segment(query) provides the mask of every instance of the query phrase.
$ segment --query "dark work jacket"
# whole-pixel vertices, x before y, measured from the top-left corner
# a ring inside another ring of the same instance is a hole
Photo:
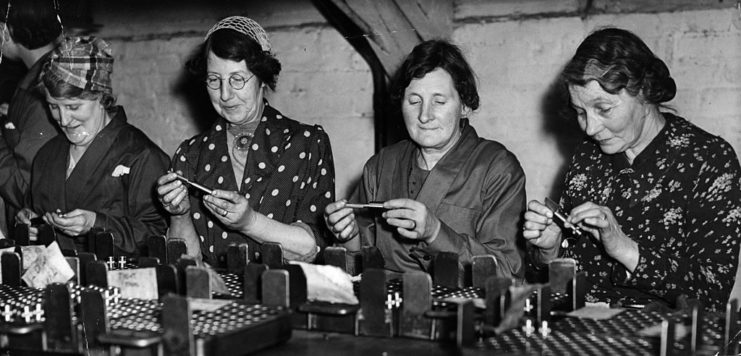
[[[32,174],[31,201],[32,209],[39,215],[59,209],[63,212],[80,209],[96,212],[96,219],[94,226],[113,232],[117,253],[137,254],[148,236],[163,235],[167,227],[166,220],[155,205],[154,190],[157,178],[165,173],[169,164],[168,156],[141,131],[126,122],[126,116],[122,108],[118,107],[111,113],[112,121],[100,131],[67,178],[66,171],[68,165],[70,144],[65,135],[59,135],[42,147],[34,161]],[[85,250],[81,238],[70,237],[58,232],[58,239],[62,248],[74,248]],[[129,168],[129,174],[120,174],[124,168]]]
[[[462,267],[470,263],[474,255],[494,255],[498,263],[498,275],[520,277],[524,274],[522,261],[523,251],[516,245],[520,234],[521,218],[526,202],[524,173],[516,157],[499,143],[478,137],[474,128],[465,119],[461,121],[462,135],[458,142],[437,164],[430,172],[415,200],[425,204],[441,222],[441,229],[435,240],[430,244],[404,238],[378,214],[370,219],[359,214],[358,218],[363,244],[377,246],[383,255],[387,269],[400,272],[415,270],[429,270],[431,256],[443,251],[458,253]],[[405,140],[384,149],[368,161],[365,166],[360,189],[360,198],[362,202],[383,201],[399,198],[410,198],[408,189],[410,166],[416,163],[415,157],[418,146],[411,141]]]
[[[2,135],[0,139],[0,195],[5,202],[8,209],[9,221],[13,221],[14,212],[22,206],[30,185],[30,176],[33,159],[38,151],[44,144],[57,135],[58,131],[51,119],[44,99],[38,88],[38,76],[46,55],[36,62],[21,81],[10,103],[7,121],[2,123]]]

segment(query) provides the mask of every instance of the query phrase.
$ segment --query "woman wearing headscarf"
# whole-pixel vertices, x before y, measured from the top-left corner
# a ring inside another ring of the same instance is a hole
[[[475,255],[494,255],[498,264],[497,275],[505,277],[523,277],[522,252],[517,245],[522,210],[525,206],[525,177],[517,158],[498,142],[481,138],[469,123],[468,117],[480,104],[473,71],[457,47],[445,41],[431,40],[417,45],[407,57],[396,74],[392,94],[402,112],[405,125],[411,138],[383,149],[366,163],[359,189],[359,202],[381,201],[382,209],[353,211],[343,199],[328,205],[325,211],[327,225],[337,238],[353,250],[365,245],[378,247],[384,258],[386,269],[399,272],[418,270],[429,271],[431,257],[441,252],[458,253],[462,272]]]
[[[147,236],[162,235],[166,229],[166,219],[155,206],[154,189],[156,179],[166,171],[168,163],[167,155],[142,132],[127,122],[127,117],[122,107],[114,105],[111,82],[113,59],[109,45],[100,38],[67,38],[51,53],[42,70],[43,92],[52,116],[64,134],[56,137],[43,146],[36,157],[33,164],[29,206],[18,213],[17,221],[30,225],[30,219],[39,215],[56,229],[60,248],[85,250],[85,236],[93,227],[113,232],[116,254],[137,255]]]
[[[325,241],[321,212],[334,196],[334,167],[329,139],[321,126],[303,124],[285,117],[264,98],[267,88],[274,89],[281,65],[271,52],[271,45],[263,28],[250,18],[234,16],[220,21],[210,29],[198,54],[189,63],[190,70],[203,81],[216,115],[213,125],[206,131],[181,143],[172,160],[172,171],[159,179],[158,194],[163,205],[172,215],[168,237],[185,239],[189,255],[215,266],[223,266],[228,245],[234,243],[246,243],[254,259],[263,242],[273,242],[282,244],[285,259],[312,261]],[[178,176],[214,190],[205,194],[187,185]]]
[[[654,55],[642,40],[632,33],[623,29],[608,28],[591,33],[582,43],[562,74],[579,125],[588,137],[578,146],[565,179],[566,189],[560,202],[568,216],[564,225],[554,222],[554,212],[538,201],[531,201],[525,214],[524,235],[529,241],[535,262],[547,263],[559,256],[575,258],[580,269],[587,272],[588,301],[622,305],[657,303],[672,305],[680,294],[700,300],[711,309],[722,310],[729,297],[736,273],[741,225],[741,170],[735,151],[726,141],[699,128],[683,118],[662,109],[664,104],[675,96],[676,86],[665,63]],[[580,238],[574,231],[583,231]]]

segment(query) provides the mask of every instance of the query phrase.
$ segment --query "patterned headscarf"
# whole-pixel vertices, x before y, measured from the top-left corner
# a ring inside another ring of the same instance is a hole
[[[256,41],[261,47],[263,51],[271,51],[271,45],[268,39],[266,31],[256,22],[250,18],[239,16],[232,16],[221,20],[210,29],[205,36],[204,41],[208,39],[215,31],[222,29],[230,29],[246,35]]]
[[[114,61],[109,44],[100,38],[90,37],[73,37],[64,39],[60,45],[53,50],[42,70],[41,77],[50,76],[85,91],[100,92],[112,94],[111,76]]]

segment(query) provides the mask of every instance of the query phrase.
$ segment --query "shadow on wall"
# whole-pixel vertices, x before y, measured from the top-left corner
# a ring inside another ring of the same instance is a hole
[[[217,115],[213,108],[206,90],[204,81],[196,75],[190,72],[185,65],[181,70],[175,81],[174,88],[174,96],[184,102],[187,108],[187,117],[191,119],[194,125],[199,133],[208,129],[216,119]],[[198,54],[202,48],[197,46],[192,49],[187,58],[189,59]]]
[[[548,89],[541,102],[541,109],[543,117],[543,130],[547,135],[551,135],[555,140],[558,152],[561,156],[566,158],[565,163],[559,168],[552,185],[551,191],[547,194],[554,199],[558,199],[562,193],[565,186],[563,179],[569,167],[572,155],[575,151],[576,147],[585,137],[578,125],[575,112],[571,107],[569,103],[570,100],[566,85],[558,77],[550,84]]]

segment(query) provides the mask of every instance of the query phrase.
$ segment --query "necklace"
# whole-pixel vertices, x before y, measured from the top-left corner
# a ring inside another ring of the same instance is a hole
[[[234,150],[240,153],[244,153],[248,151],[252,140],[254,136],[254,132],[259,122],[250,122],[250,123],[239,125],[228,124],[227,127],[228,132],[234,137],[233,142],[233,150]]]

